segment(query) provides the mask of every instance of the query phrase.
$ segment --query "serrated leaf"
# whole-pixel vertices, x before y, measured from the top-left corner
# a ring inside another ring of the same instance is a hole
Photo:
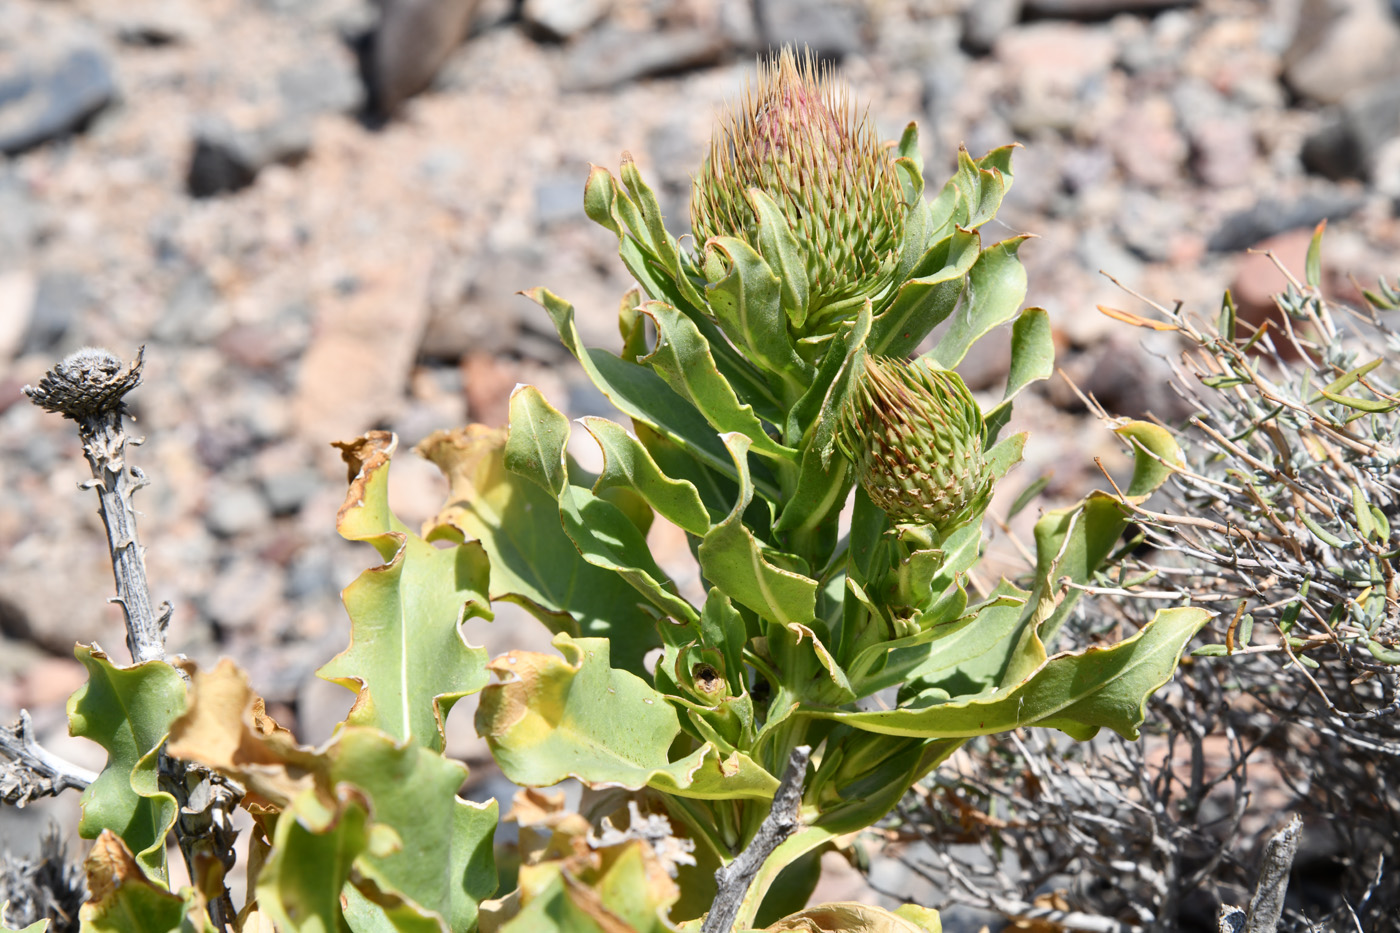
[[[935,347],[925,357],[945,369],[954,369],[977,340],[993,329],[1012,320],[1016,315],[1026,294],[1027,282],[1026,272],[1017,255],[1018,248],[1028,237],[1023,235],[1010,238],[981,251],[968,274],[967,295],[952,318],[948,329]]]
[[[162,885],[151,881],[118,835],[108,829],[103,829],[83,863],[88,877],[89,898],[80,911],[81,930],[93,933],[205,933],[213,930],[191,890],[187,888],[185,897],[172,894]],[[47,921],[27,927],[25,931],[42,930],[47,926]]]
[[[710,516],[695,486],[689,481],[670,477],[662,470],[642,443],[617,423],[595,416],[579,419],[601,447],[604,458],[604,466],[593,488],[595,494],[610,488],[632,488],[660,515],[691,534],[702,536],[710,528]]]
[[[611,643],[606,639],[575,639],[559,634],[553,642],[565,658],[517,650],[493,661],[491,667],[503,680],[484,689],[476,720],[477,730],[487,741],[504,774],[517,784],[542,788],[573,776],[595,787],[651,788],[681,796],[711,799],[730,798],[768,799],[776,791],[777,780],[740,752],[723,759],[709,743],[677,762],[669,761],[668,751],[681,731],[677,713],[664,696],[636,675],[610,667]]]
[[[882,356],[903,357],[912,351],[930,331],[952,314],[964,292],[966,275],[973,267],[979,255],[980,238],[977,233],[964,230],[955,230],[930,246],[900,286],[888,308],[882,311],[874,323],[868,343],[870,352]]]
[[[683,622],[698,622],[698,613],[675,592],[674,585],[655,563],[642,531],[616,506],[583,487],[570,485],[562,470],[570,431],[567,418],[550,405],[535,386],[519,386],[510,397],[510,430],[504,453],[506,467],[550,492],[549,484],[557,478],[559,487],[551,493],[557,497],[557,510],[564,531],[587,563],[616,574],[661,611]],[[560,473],[552,473],[556,463],[560,465]]]
[[[732,455],[740,478],[740,494],[733,510],[723,521],[711,528],[698,547],[697,554],[704,577],[725,592],[730,598],[756,612],[761,618],[785,627],[791,624],[809,625],[815,617],[817,582],[803,575],[776,567],[764,557],[753,534],[742,519],[752,497],[753,487],[749,480],[747,461],[748,439],[741,435],[728,433],[722,439]]]
[[[782,307],[782,284],[762,256],[744,241],[731,237],[715,237],[705,244],[706,299],[721,327],[735,345],[747,351],[747,356],[765,370],[794,385],[802,386],[811,378],[813,368],[798,355],[788,327],[788,318]]]
[[[1129,441],[1134,455],[1134,472],[1126,492],[1128,497],[1145,497],[1156,491],[1175,471],[1185,465],[1184,455],[1171,432],[1159,425],[1143,421],[1133,421],[1114,429],[1115,433]]]
[[[354,442],[338,446],[355,474],[337,520],[337,529],[344,539],[372,544],[386,563],[364,572],[344,590],[343,600],[351,621],[350,645],[316,673],[357,693],[346,722],[381,729],[396,739],[439,751],[444,748],[444,724],[452,706],[461,698],[478,691],[488,682],[486,650],[468,645],[459,627],[468,618],[492,619],[487,593],[490,568],[486,552],[478,541],[438,548],[407,529],[391,511],[388,501],[389,469],[395,441],[387,432],[373,432]]]
[[[91,739],[105,749],[109,758],[99,777],[82,794],[79,834],[90,840],[109,829],[119,837],[146,873],[160,882],[166,881],[165,840],[177,816],[176,799],[158,788],[158,749],[186,703],[186,687],[177,670],[165,661],[150,661],[127,667],[118,666],[96,646],[75,646],[75,657],[88,671],[88,680],[68,699],[67,710],[70,734]]]
[[[751,407],[741,402],[731,385],[717,369],[708,344],[690,319],[671,306],[658,302],[650,302],[641,309],[655,324],[658,336],[656,348],[639,362],[650,366],[679,395],[691,402],[717,432],[736,431],[750,438],[755,452],[780,461],[793,462],[798,452],[771,439]]]
[[[508,599],[528,609],[552,631],[580,635],[604,635],[615,639],[620,647],[618,662],[631,671],[643,672],[642,658],[649,649],[659,644],[653,616],[643,609],[637,591],[616,574],[586,562],[561,526],[559,502],[534,483],[504,469],[505,431],[473,426],[453,432],[437,432],[419,445],[418,451],[440,468],[450,484],[447,504],[430,523],[429,542],[459,534],[480,542],[490,559],[490,599]]]
[[[1092,737],[1100,727],[1109,727],[1127,739],[1136,739],[1148,697],[1170,679],[1185,645],[1211,616],[1205,610],[1189,607],[1162,610],[1138,633],[1117,645],[1058,655],[1048,659],[1024,680],[1015,680],[989,696],[968,700],[952,700],[925,707],[866,712],[814,711],[814,715],[880,734],[935,738],[955,738],[998,733],[1029,725],[1054,726],[1081,740]]]

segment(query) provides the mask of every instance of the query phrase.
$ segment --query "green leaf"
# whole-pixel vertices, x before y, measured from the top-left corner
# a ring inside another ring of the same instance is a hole
[[[490,680],[486,671],[487,651],[467,644],[460,627],[467,618],[492,619],[487,593],[490,568],[487,552],[478,541],[438,548],[408,530],[392,513],[387,499],[393,442],[381,434],[340,448],[356,473],[337,521],[337,530],[346,539],[372,545],[386,563],[363,572],[345,590],[342,597],[351,622],[350,645],[317,672],[321,678],[344,686],[358,694],[346,722],[380,729],[400,742],[411,742],[439,752],[444,748],[444,723],[455,702],[480,690]]]
[[[90,890],[89,901],[82,906],[78,915],[84,933],[213,933],[213,929],[197,900],[192,888],[185,888],[181,895],[171,894],[165,886],[150,880],[118,836],[110,830],[103,830],[84,862]],[[25,928],[25,933],[47,929],[48,921],[44,920]]]
[[[1003,400],[988,413],[985,419],[988,424],[997,424],[997,429],[988,431],[988,438],[996,437],[1002,423],[1009,415],[1013,400],[1031,383],[1048,379],[1054,372],[1055,347],[1048,313],[1043,308],[1033,307],[1024,310],[1012,326],[1010,366]]]
[[[652,428],[694,456],[705,465],[737,479],[732,464],[714,430],[693,406],[671,389],[660,376],[647,367],[626,361],[604,350],[584,348],[575,323],[573,306],[544,289],[533,289],[525,294],[548,311],[566,348],[579,360],[594,385],[622,412]],[[764,476],[758,476],[754,481],[765,496],[775,500],[781,496],[778,488]]]
[[[256,881],[256,898],[260,910],[268,915],[284,933],[329,933],[347,929],[342,917],[341,896],[355,860],[372,846],[366,801],[350,786],[342,786],[333,809],[328,809],[311,788],[301,794],[278,817],[271,839],[272,847]]]
[[[652,367],[675,392],[690,401],[717,432],[736,431],[750,437],[755,452],[781,461],[790,462],[796,459],[797,451],[781,445],[768,436],[752,408],[740,401],[731,385],[717,369],[708,344],[690,319],[671,306],[658,302],[650,302],[641,309],[656,325],[658,336],[656,348],[639,362]]]
[[[1137,739],[1147,698],[1170,679],[1186,644],[1211,616],[1204,610],[1190,607],[1161,610],[1141,631],[1121,643],[1105,648],[1095,647],[1050,658],[1023,680],[1016,680],[991,695],[968,700],[944,702],[925,707],[865,712],[814,710],[812,714],[881,734],[936,738],[955,738],[991,734],[1031,725],[1056,727],[1081,740],[1092,737],[1100,727],[1109,727],[1127,739]]]
[[[1039,477],[1027,486],[1016,498],[1008,509],[1007,520],[1018,514],[1038,496],[1048,485],[1052,477],[1047,473]]]
[[[565,448],[570,432],[567,418],[550,405],[535,386],[522,385],[516,388],[510,398],[510,430],[504,453],[507,468],[548,490],[554,464],[559,464],[561,485],[554,492],[563,529],[586,562],[617,574],[661,611],[685,622],[697,622],[699,617],[693,607],[674,592],[674,585],[656,564],[642,531],[616,506],[583,487],[570,485],[564,473]]]
[[[709,305],[725,333],[760,367],[796,386],[803,386],[812,377],[812,367],[799,357],[788,329],[788,318],[782,307],[782,284],[763,258],[744,241],[730,237],[714,237],[705,245],[706,293]]]
[[[1316,227],[1306,254],[1305,269],[1306,281],[1309,286],[1315,289],[1321,286],[1321,257],[1320,253],[1322,238],[1328,221],[1324,218]]]
[[[1129,441],[1134,455],[1134,472],[1126,492],[1129,497],[1146,497],[1155,491],[1177,470],[1185,465],[1184,455],[1171,432],[1162,426],[1144,421],[1133,421],[1114,429],[1115,433]]]
[[[951,320],[950,326],[933,350],[924,356],[946,369],[953,369],[962,360],[973,343],[991,330],[1014,319],[1025,297],[1027,285],[1026,271],[1017,256],[1018,248],[1028,237],[1023,235],[1010,238],[981,251],[968,274],[967,295],[963,305]]]
[[[815,450],[822,459],[823,466],[830,459],[834,446],[834,437],[841,409],[860,371],[860,364],[872,325],[871,302],[865,301],[855,319],[842,325],[821,364],[811,385],[791,409],[783,434],[788,438],[803,438],[802,444],[809,451]]]
[[[1341,395],[1322,389],[1319,393],[1328,400],[1354,410],[1367,413],[1388,413],[1400,408],[1400,403],[1382,400],[1370,399]]]
[[[637,593],[621,576],[588,563],[562,528],[558,501],[534,483],[504,469],[505,432],[477,426],[460,431],[435,433],[418,446],[419,453],[436,464],[448,479],[450,490],[446,507],[430,523],[427,541],[449,540],[462,535],[480,542],[490,561],[490,599],[508,599],[528,609],[552,631],[612,637],[618,641],[618,661],[632,671],[643,672],[642,657],[658,643],[654,617],[643,608]]]
[[[604,455],[604,467],[593,488],[595,495],[609,488],[632,488],[660,515],[691,534],[703,536],[710,527],[710,515],[694,485],[686,480],[672,478],[664,473],[641,442],[616,423],[596,416],[588,416],[579,420],[598,443]]]
[[[1028,437],[1028,432],[1020,432],[1003,440],[990,449],[986,455],[986,465],[990,474],[998,480],[1004,477],[1012,467],[1021,461],[1025,444]]]
[[[467,778],[466,766],[421,747],[395,744],[390,737],[376,730],[348,727],[332,748],[331,780],[356,787],[368,801],[374,824],[389,826],[398,835],[399,845],[393,852],[360,854],[355,866],[382,889],[408,899],[446,921],[450,930],[466,930],[475,928],[478,903],[494,894],[497,883],[492,843],[498,816],[498,803],[472,804],[457,797],[457,791]],[[379,914],[377,929],[392,929],[382,908],[369,903],[367,912]],[[359,922],[354,929],[364,933],[366,926]]]
[[[609,639],[573,639],[561,633],[553,641],[565,658],[517,650],[493,661],[491,667],[503,680],[484,689],[476,720],[477,730],[487,741],[504,774],[515,783],[542,788],[573,776],[593,786],[613,786],[636,790],[646,785],[666,793],[705,799],[770,799],[778,781],[740,752],[723,759],[709,743],[677,762],[669,761],[668,752],[681,730],[677,713],[664,696],[634,674],[611,668]]]
[[[760,617],[785,627],[794,623],[810,626],[815,617],[817,582],[803,575],[776,567],[765,558],[753,534],[744,523],[743,515],[752,498],[753,488],[749,479],[747,463],[748,438],[733,433],[722,436],[740,475],[740,494],[734,508],[729,515],[706,534],[696,553],[705,578],[725,592],[729,597],[757,613]]]
[[[1325,544],[1335,548],[1346,547],[1347,541],[1324,528],[1305,511],[1299,510],[1296,515],[1312,534]]]
[[[973,267],[979,255],[980,238],[975,232],[955,230],[930,247],[898,290],[894,299],[875,321],[869,341],[870,352],[882,356],[903,357],[912,351],[930,331],[953,313],[964,290],[964,278]]]
[[[810,301],[809,284],[804,260],[796,237],[777,204],[760,189],[749,188],[748,195],[758,224],[757,233],[760,253],[780,282],[782,307],[794,329],[800,330],[804,325]]]
[[[1333,393],[1339,393],[1353,385],[1363,377],[1381,365],[1384,359],[1379,357],[1367,363],[1350,370],[1326,386],[1323,391]],[[1310,399],[1310,404],[1319,400],[1324,396],[1320,393]]]
[[[1046,512],[1034,525],[1037,559],[1034,588],[1027,606],[1034,611],[1030,618],[1031,632],[1048,644],[1053,641],[1063,620],[1082,595],[1082,590],[1070,587],[1057,599],[1063,578],[1081,585],[1087,583],[1112,553],[1127,523],[1124,508],[1114,497],[1095,491],[1074,507]]]
[[[67,710],[70,734],[96,741],[108,754],[108,760],[99,777],[82,792],[79,834],[85,839],[96,839],[103,830],[112,830],[128,848],[146,874],[162,883],[166,881],[165,840],[177,816],[176,799],[158,788],[158,750],[170,730],[170,725],[185,709],[186,687],[176,668],[163,661],[152,661],[121,668],[96,646],[75,646],[75,657],[88,671],[88,681],[68,699]]]
[[[958,170],[953,180],[960,194],[960,202],[958,208],[959,226],[968,230],[975,230],[994,217],[1009,185],[1003,173],[1002,166],[1009,172],[1011,147],[1002,147],[974,163],[965,147],[960,147],[958,158]]]

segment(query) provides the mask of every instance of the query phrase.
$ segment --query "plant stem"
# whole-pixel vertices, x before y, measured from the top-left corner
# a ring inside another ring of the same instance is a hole
[[[72,354],[43,376],[38,387],[25,386],[24,392],[36,405],[75,421],[93,477],[85,486],[98,491],[100,512],[106,528],[117,591],[115,599],[124,610],[127,632],[127,643],[134,662],[165,659],[164,634],[170,611],[166,606],[158,617],[151,603],[143,555],[136,533],[136,513],[131,501],[133,493],[148,483],[143,473],[125,459],[128,439],[123,430],[124,396],[140,383],[144,347],[133,364],[124,369],[119,359],[105,350],[85,349]]]
[[[83,790],[97,778],[97,774],[60,758],[42,748],[35,740],[31,718],[27,710],[21,709],[19,720],[11,727],[0,727],[0,752],[12,759],[0,765],[0,800],[10,804],[21,805],[42,796],[54,796],[69,788]]]
[[[143,552],[138,539],[132,495],[148,483],[142,471],[127,461],[127,445],[140,443],[124,434],[125,396],[140,384],[144,347],[129,367],[107,350],[87,348],[70,355],[44,375],[37,387],[25,386],[24,391],[34,404],[76,422],[93,478],[82,486],[98,491],[100,513],[105,524],[119,603],[124,610],[128,647],[135,663],[166,662],[165,635],[170,613],[168,603],[157,614],[150,597]],[[243,793],[220,776],[166,755],[163,746],[158,757],[161,786],[175,797],[179,810],[174,832],[192,882],[209,896],[208,915],[219,930],[232,929],[237,914],[222,878],[210,875],[216,862],[226,870],[234,864],[233,842],[236,835],[228,815]]]
[[[719,891],[701,928],[701,933],[729,933],[733,928],[750,887],[764,863],[778,846],[796,831],[804,781],[811,750],[807,745],[793,749],[786,770],[774,798],[772,808],[749,845],[729,864],[715,871]]]

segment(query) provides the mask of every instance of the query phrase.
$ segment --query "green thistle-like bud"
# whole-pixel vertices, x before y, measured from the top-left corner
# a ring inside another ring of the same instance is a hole
[[[773,201],[794,233],[808,281],[808,301],[801,317],[803,335],[829,333],[867,297],[876,297],[890,286],[904,236],[906,206],[890,153],[882,146],[872,122],[849,101],[846,87],[807,55],[799,58],[786,48],[776,60],[760,64],[757,86],[748,86],[738,107],[722,118],[712,138],[710,152],[694,184],[691,203],[693,235],[700,246],[713,236],[739,237],[759,252],[758,223],[749,190],[757,188]]]
[[[896,522],[933,525],[940,535],[984,512],[994,484],[983,454],[983,413],[962,380],[955,372],[939,369],[921,360],[910,363],[867,356],[856,387],[842,409],[837,443],[855,465],[858,478],[870,499]]]

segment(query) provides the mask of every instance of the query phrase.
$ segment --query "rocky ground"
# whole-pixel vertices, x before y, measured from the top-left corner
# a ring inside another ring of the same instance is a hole
[[[347,639],[338,593],[373,557],[333,534],[345,473],[329,443],[380,426],[399,432],[395,504],[410,524],[434,512],[443,487],[406,449],[436,428],[502,420],[514,384],[533,381],[574,417],[608,409],[555,340],[546,317],[516,291],[543,284],[576,302],[587,339],[612,344],[617,298],[627,285],[610,236],[583,217],[581,193],[589,162],[614,167],[628,149],[657,188],[674,229],[684,231],[690,175],[698,168],[716,109],[739,92],[759,50],[783,42],[805,43],[838,64],[886,137],[919,120],[929,177],[941,184],[961,142],[975,153],[1016,139],[1016,182],[994,232],[1038,234],[1023,250],[1034,302],[1052,312],[1067,371],[1118,413],[1169,412],[1173,402],[1139,333],[1098,314],[1096,304],[1143,308],[1099,271],[1146,295],[1212,312],[1227,284],[1250,313],[1262,315],[1282,277],[1249,247],[1274,248],[1298,269],[1312,226],[1326,217],[1327,287],[1340,296],[1395,269],[1400,178],[1400,19],[1383,0],[483,0],[294,0],[7,0],[0,5],[0,639],[0,717],[29,707],[51,748],[94,765],[93,748],[65,736],[63,701],[82,679],[70,651],[75,640],[123,650],[106,551],[72,430],[27,403],[19,391],[70,350],[95,343],[129,358],[146,346],[146,383],[132,399],[150,486],[139,497],[154,595],[174,604],[171,646],[205,662],[228,653],[249,669],[278,715],[315,742],[345,713],[350,694],[311,676]],[[1077,495],[1091,457],[1115,448],[1059,381],[1024,404],[1039,435],[1015,488],[1052,469],[1051,495]],[[546,644],[541,627],[507,612],[472,636],[495,651]],[[966,367],[973,389],[993,389],[1007,360],[988,350]],[[482,765],[466,702],[452,717],[454,751]],[[2,812],[0,839],[26,850],[34,822]],[[42,811],[72,821],[72,800]]]

